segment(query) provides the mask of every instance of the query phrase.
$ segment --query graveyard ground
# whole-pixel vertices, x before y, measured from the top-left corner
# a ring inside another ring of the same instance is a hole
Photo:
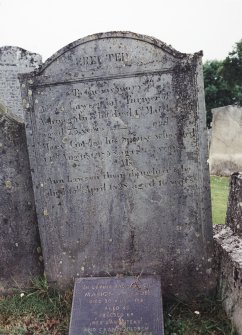
[[[55,291],[49,287],[46,279],[35,279],[30,290],[22,291],[18,291],[12,296],[0,297],[0,335],[68,335],[68,325],[71,307],[72,291],[62,293]],[[201,299],[200,301],[192,302],[188,305],[178,302],[164,305],[165,331],[165,335],[231,335],[235,334],[221,306],[221,302],[216,299]],[[225,218],[228,190],[229,179],[222,177],[211,177],[211,183],[213,214],[213,224],[224,223]],[[126,335],[126,333],[121,334]]]
[[[229,189],[229,178],[225,177],[211,176],[210,182],[211,188],[212,211],[212,216],[213,224],[223,224],[225,223],[225,219],[227,206],[228,195]]]
[[[45,279],[39,279],[34,281],[33,286],[30,290],[23,292],[19,291],[14,296],[10,297],[1,298],[0,303],[0,335],[68,335],[68,325],[71,307],[72,292],[69,291],[62,294],[49,288]],[[213,299],[209,300],[205,299],[201,299],[200,301],[192,302],[188,305],[180,302],[169,304],[165,304],[164,308],[165,330],[165,335],[235,335],[231,326],[222,309],[220,301]],[[114,335],[135,335],[124,331],[120,334]]]

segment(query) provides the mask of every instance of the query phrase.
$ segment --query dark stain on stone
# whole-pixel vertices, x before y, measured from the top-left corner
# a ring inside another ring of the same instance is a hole
[[[237,268],[235,268],[234,271],[234,281],[237,282],[239,277],[239,272]]]

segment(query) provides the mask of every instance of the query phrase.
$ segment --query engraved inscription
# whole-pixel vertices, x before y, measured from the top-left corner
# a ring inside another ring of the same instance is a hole
[[[18,79],[18,73],[26,73],[32,71],[36,68],[41,64],[41,56],[16,47],[11,47],[8,46],[4,47],[0,47],[0,99],[6,106],[11,113],[16,116],[23,118],[23,110],[22,106],[21,99],[20,87]]]
[[[168,174],[180,174],[182,169],[192,180],[192,171],[189,171],[189,166],[177,166],[176,161],[172,159],[178,150],[176,134],[177,130],[177,112],[172,93],[172,74],[167,73],[162,75],[145,75],[140,78],[120,79],[110,80],[108,83],[104,81],[79,83],[61,88],[40,88],[35,96],[36,106],[40,119],[40,125],[43,135],[38,144],[45,150],[44,161],[52,167],[48,174],[48,178],[44,181],[45,197],[59,199],[67,194],[71,195],[86,194],[93,195],[97,193],[131,189],[137,191],[167,185],[167,178],[163,177]],[[68,166],[69,173],[62,176],[55,177],[55,172],[60,160]],[[56,99],[46,108],[43,103],[50,92],[56,94]],[[182,135],[190,139],[195,137],[193,129]],[[96,173],[92,175],[87,167],[90,164],[94,165]],[[59,94],[65,95],[65,99],[56,104]],[[144,161],[141,167],[139,162],[142,156]],[[105,168],[101,168],[105,162]],[[182,182],[177,180],[178,185]],[[108,171],[106,165],[110,166]],[[170,157],[169,161],[166,157]]]
[[[103,278],[81,279],[76,281],[74,295],[70,328],[70,335],[76,335],[80,333],[89,334],[107,334],[119,331],[138,332],[144,334],[163,334],[162,308],[160,288],[158,280],[150,277],[138,279],[133,277],[122,278],[124,279],[114,278]],[[79,312],[84,308],[86,313]]]
[[[81,66],[100,65],[105,62],[109,61],[110,62],[121,62],[128,61],[129,59],[129,55],[126,53],[121,52],[119,53],[112,53],[104,55],[92,55],[84,56],[79,59],[78,65]]]

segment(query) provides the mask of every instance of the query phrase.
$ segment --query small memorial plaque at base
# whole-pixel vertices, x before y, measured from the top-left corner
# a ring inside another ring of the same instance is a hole
[[[141,277],[142,278],[132,277],[123,277],[119,278],[115,277],[101,278],[80,278],[75,281],[69,335],[82,335],[111,334],[123,332],[128,332],[144,334],[160,335],[164,335],[163,324],[163,315],[161,289],[159,278],[151,276]]]

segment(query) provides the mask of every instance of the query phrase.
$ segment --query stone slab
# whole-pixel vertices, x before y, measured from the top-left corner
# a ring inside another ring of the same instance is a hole
[[[0,294],[10,291],[14,288],[28,287],[33,278],[43,273],[43,267],[39,259],[41,256],[41,251],[37,223],[33,190],[28,155],[24,124],[20,119],[8,114],[0,103],[0,205],[0,245],[1,249],[0,266]]]
[[[124,331],[129,332],[143,334],[164,335],[162,300],[160,280],[158,278],[150,277],[138,278],[134,277],[114,278],[81,278],[76,280],[75,285],[70,325],[69,335],[102,334],[112,334]]]
[[[161,275],[164,292],[182,296],[204,293],[215,284],[211,278],[212,233],[209,180],[207,161],[207,144],[201,54],[188,55],[180,53],[154,38],[127,32],[111,32],[87,37],[70,44],[51,57],[37,73],[21,76],[23,105],[25,109],[26,129],[38,218],[45,263],[47,278],[61,286],[71,285],[75,277],[126,274],[157,274]]]
[[[223,107],[212,109],[213,118],[209,156],[210,174],[214,175],[229,176],[235,172],[242,171],[242,154],[241,150],[242,144],[242,108],[237,106],[227,106]]]
[[[11,113],[17,117],[23,117],[23,111],[21,98],[20,87],[19,81],[17,77],[19,73],[26,73],[35,70],[42,63],[42,59],[40,55],[28,51],[18,47],[10,46],[0,47],[0,101]]]

